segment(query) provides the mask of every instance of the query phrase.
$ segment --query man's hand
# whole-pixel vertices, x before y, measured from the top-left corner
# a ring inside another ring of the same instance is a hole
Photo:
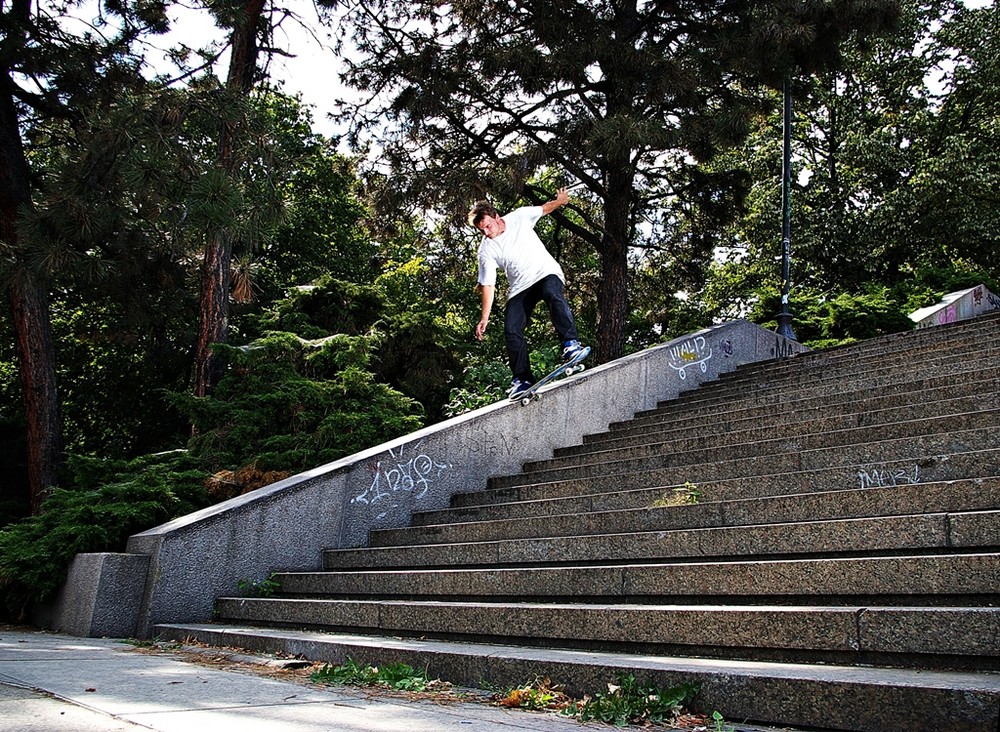
[[[482,285],[478,286],[481,296],[481,318],[475,329],[475,336],[478,341],[483,341],[492,308],[495,292],[495,286]]]
[[[552,200],[542,204],[543,215],[551,214],[552,212],[568,203],[570,198],[567,188],[563,187],[558,190],[555,198]]]

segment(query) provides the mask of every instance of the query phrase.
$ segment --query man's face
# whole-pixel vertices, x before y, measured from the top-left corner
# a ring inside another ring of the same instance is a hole
[[[484,216],[475,227],[487,238],[492,239],[504,232],[505,226],[501,217]]]

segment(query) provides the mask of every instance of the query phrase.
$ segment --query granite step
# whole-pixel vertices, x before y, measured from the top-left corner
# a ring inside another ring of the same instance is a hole
[[[637,510],[670,512],[676,510],[692,521],[709,505],[718,506],[717,514],[727,517],[744,514],[747,506],[754,507],[758,515],[779,517],[782,521],[872,516],[897,515],[902,513],[979,510],[1000,506],[1000,477],[985,477],[951,481],[900,483],[896,485],[872,485],[828,491],[817,491],[747,497],[727,495],[724,484],[672,489],[657,488],[494,503],[419,512],[414,514],[411,527],[416,528],[439,524],[458,524],[482,521],[517,520],[591,513],[633,512]]]
[[[653,433],[642,439],[611,445],[604,443],[588,443],[586,447],[545,460],[530,461],[523,464],[523,474],[527,476],[557,470],[599,465],[609,467],[618,462],[631,462],[637,471],[672,463],[682,456],[686,464],[706,462],[722,454],[731,459],[838,447],[884,441],[888,435],[897,440],[907,438],[990,428],[1000,424],[1000,392],[985,399],[999,406],[969,412],[927,416],[896,421],[881,421],[868,425],[851,424],[850,418],[837,422],[831,418],[802,419],[785,429],[774,429],[772,425],[734,435],[730,433],[717,434],[709,425],[672,439],[660,439]],[[992,444],[984,435],[983,447]]]
[[[1000,603],[1000,554],[988,551],[959,554],[951,553],[867,557],[803,558],[774,560],[684,561],[600,565],[588,564],[552,567],[475,568],[298,572],[275,574],[285,596],[317,595],[340,598],[454,600],[609,602],[689,604],[711,602],[731,604],[849,604],[911,606],[933,605],[990,606]],[[994,645],[1000,635],[983,641]]]
[[[715,411],[716,414],[754,407],[774,406],[805,399],[812,399],[820,403],[836,404],[846,400],[906,393],[944,385],[970,386],[982,381],[996,378],[995,357],[973,363],[963,362],[957,367],[925,369],[916,368],[879,370],[862,374],[830,374],[821,378],[803,377],[801,383],[762,382],[762,377],[758,376],[744,385],[716,380],[696,390],[682,392],[675,399],[660,403],[654,409],[638,411],[633,418],[641,423],[654,415],[681,411],[687,414]]]
[[[875,459],[858,464],[844,464],[812,468],[783,466],[760,474],[742,474],[728,466],[716,472],[705,470],[695,474],[688,466],[606,477],[553,480],[509,485],[453,496],[452,505],[458,507],[635,491],[662,491],[663,496],[669,496],[677,489],[694,489],[709,497],[735,499],[799,493],[832,491],[877,486],[888,486],[967,479],[1000,474],[1000,450],[988,449],[962,452],[929,454],[920,457],[883,460]]]
[[[354,634],[210,624],[164,624],[156,627],[159,637],[301,657],[337,665],[349,658],[358,664],[378,666],[392,661],[426,669],[429,676],[468,686],[510,688],[526,684],[543,674],[575,696],[602,692],[622,674],[632,673],[643,682],[665,688],[692,682],[700,687],[692,707],[706,711],[723,710],[727,719],[856,732],[912,732],[917,729],[938,732],[996,732],[1000,718],[1000,675],[992,674],[813,664],[799,664],[660,656],[509,645],[377,637]]]
[[[827,367],[842,368],[845,364],[853,368],[870,368],[873,364],[892,363],[902,354],[906,355],[908,363],[922,360],[948,358],[964,360],[994,347],[996,333],[1000,328],[1000,316],[994,314],[954,327],[893,334],[825,349],[797,354],[792,357],[749,365],[722,377],[723,380],[740,379],[742,374],[750,372],[765,374],[768,380],[781,378],[791,371],[803,372]]]
[[[880,390],[863,397],[854,391],[842,394],[836,399],[805,397],[767,406],[755,405],[740,407],[727,403],[723,410],[717,403],[701,410],[664,409],[651,412],[645,417],[611,425],[607,431],[583,436],[583,444],[558,448],[555,452],[556,458],[587,450],[589,445],[597,443],[608,446],[618,443],[641,444],[648,441],[708,432],[717,435],[743,434],[750,430],[760,433],[794,434],[808,429],[820,419],[829,419],[831,429],[840,429],[852,426],[866,426],[932,416],[938,416],[1000,406],[1000,378],[977,379],[966,385],[958,385],[949,380],[947,384],[931,388],[919,387],[908,394],[885,394]]]
[[[770,559],[815,556],[829,557],[858,555],[885,556],[902,552],[917,553],[979,550],[1000,547],[1000,514],[994,509],[907,513],[901,496],[898,504],[879,508],[883,515],[766,522],[648,529],[631,525],[617,532],[613,526],[601,526],[598,533],[515,538],[450,540],[438,535],[438,542],[376,545],[361,548],[330,550],[324,553],[324,570],[368,569],[406,569],[440,567],[502,567],[553,566],[587,562],[599,564],[627,561],[678,561],[694,559],[732,560],[750,557]],[[919,504],[911,510],[922,510]]]
[[[916,503],[907,506],[906,499],[918,491],[904,491],[898,496],[889,495],[892,491],[864,490],[792,495],[765,499],[707,502],[690,505],[634,508],[564,514],[508,517],[421,525],[373,531],[369,546],[457,543],[553,537],[579,537],[604,534],[619,534],[800,522],[806,524],[834,519],[861,518],[911,514],[930,502],[918,495]],[[941,520],[940,530],[945,531],[950,527],[948,509],[939,513],[926,513],[928,526]],[[981,506],[987,512],[999,505],[994,491],[986,497],[970,500],[964,503]],[[1000,534],[989,540],[1000,543]]]
[[[544,483],[605,479],[617,490],[626,487],[641,487],[633,482],[638,479],[652,480],[665,485],[688,482],[697,483],[729,478],[811,471],[836,466],[858,467],[878,462],[906,461],[918,464],[931,461],[934,456],[1000,449],[1000,425],[920,433],[878,440],[811,446],[802,445],[804,441],[794,437],[760,443],[745,455],[728,456],[734,451],[715,449],[582,464],[578,463],[491,478],[487,486],[495,489]],[[679,480],[663,480],[667,474],[685,476]],[[1000,474],[991,469],[987,474]]]
[[[937,369],[952,369],[956,363],[981,363],[996,356],[997,346],[993,344],[995,336],[1000,327],[1000,322],[995,322],[990,328],[962,338],[928,343],[921,346],[897,346],[889,349],[873,350],[869,342],[833,349],[805,352],[786,359],[748,364],[719,376],[720,385],[750,384],[755,387],[764,387],[768,384],[796,383],[808,379],[825,379],[833,375],[852,378],[856,375],[883,372],[902,366],[909,370],[914,367],[924,371],[929,367]]]
[[[218,616],[231,624],[326,629],[342,632],[532,646],[541,641],[567,648],[768,661],[857,664],[942,670],[997,670],[1000,666],[1000,645],[990,641],[1000,635],[1000,609],[991,607],[895,607],[799,605],[782,606],[693,604],[689,605],[604,603],[584,604],[552,602],[365,600],[275,597],[263,598],[219,598]]]

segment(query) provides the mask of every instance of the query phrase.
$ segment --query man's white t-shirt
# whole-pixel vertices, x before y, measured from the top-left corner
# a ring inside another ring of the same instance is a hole
[[[543,213],[541,206],[519,208],[503,216],[506,231],[492,239],[483,236],[478,255],[479,270],[478,281],[480,285],[495,287],[498,267],[504,271],[508,281],[508,300],[547,276],[555,274],[565,282],[564,274],[560,266],[546,249],[534,230],[534,226]]]

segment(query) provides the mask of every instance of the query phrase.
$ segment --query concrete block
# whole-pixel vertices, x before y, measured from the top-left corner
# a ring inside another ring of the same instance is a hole
[[[69,567],[67,579],[57,597],[49,604],[38,609],[34,620],[37,625],[56,631],[84,637],[110,637],[127,638],[136,637],[150,557],[145,555],[118,553],[77,554]]]
[[[859,632],[863,650],[888,653],[912,653],[995,657],[1000,655],[1000,609],[987,607],[928,608],[869,608],[859,616]]]

